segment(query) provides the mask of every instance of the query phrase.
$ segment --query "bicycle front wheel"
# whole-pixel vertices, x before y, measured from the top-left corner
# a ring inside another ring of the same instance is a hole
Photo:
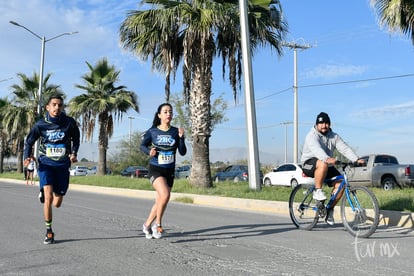
[[[357,186],[355,187],[349,187],[349,198],[345,193],[343,197],[341,208],[341,218],[346,229],[351,235],[359,237],[366,238],[370,236],[375,232],[379,222],[379,204],[373,192],[364,186]]]
[[[292,191],[289,200],[289,211],[291,219],[297,228],[305,230],[310,230],[317,224],[319,216],[318,213],[318,209],[312,193],[313,189],[313,185],[298,184]]]

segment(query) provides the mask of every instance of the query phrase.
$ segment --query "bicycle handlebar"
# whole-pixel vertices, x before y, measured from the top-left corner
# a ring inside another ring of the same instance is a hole
[[[362,165],[357,162],[359,161],[352,162],[348,162],[338,161],[338,159],[335,163],[335,166],[341,166],[343,170],[347,167],[349,166],[350,167],[358,167]]]

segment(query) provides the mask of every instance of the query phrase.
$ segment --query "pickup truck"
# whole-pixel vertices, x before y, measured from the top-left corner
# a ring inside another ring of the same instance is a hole
[[[348,174],[348,178],[351,184],[355,183],[356,184],[368,186],[381,187],[385,190],[390,190],[397,187],[401,188],[406,187],[414,187],[414,165],[407,165],[399,164],[397,158],[394,156],[386,154],[371,154],[360,158],[365,160],[367,166],[357,166]]]

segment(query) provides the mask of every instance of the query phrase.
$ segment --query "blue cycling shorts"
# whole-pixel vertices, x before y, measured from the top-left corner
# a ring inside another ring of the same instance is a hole
[[[55,194],[64,196],[68,190],[69,184],[69,180],[70,174],[68,166],[50,166],[40,163],[38,169],[38,173],[40,181],[40,186],[41,190],[45,185],[53,185],[53,193]]]

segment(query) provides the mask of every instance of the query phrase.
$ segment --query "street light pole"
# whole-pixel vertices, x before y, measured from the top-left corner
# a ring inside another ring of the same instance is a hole
[[[46,42],[53,40],[65,35],[70,35],[78,33],[77,31],[73,32],[66,32],[46,40],[45,36],[42,37],[29,29],[26,27],[14,21],[9,21],[9,23],[22,28],[26,30],[36,37],[40,39],[41,41],[41,52],[40,69],[39,76],[38,97],[37,111],[37,115],[39,118],[41,113],[42,107],[42,100],[43,80],[44,62],[45,50],[45,46]],[[39,146],[38,141],[37,140],[35,144],[34,155],[37,160]]]
[[[244,79],[246,119],[247,128],[248,156],[248,165],[249,187],[253,190],[259,191],[261,189],[260,168],[257,131],[256,113],[255,106],[254,90],[250,46],[250,35],[248,25],[248,9],[247,0],[239,0],[240,19],[241,31],[241,40],[243,63],[243,73]]]
[[[0,80],[0,82],[3,82],[13,79],[11,76],[10,78],[8,78]]]
[[[131,150],[131,148],[132,144],[131,146],[132,140],[131,142],[132,138],[132,134],[131,132],[132,124],[132,119],[136,119],[135,118],[134,116],[128,116],[129,122],[129,146]]]
[[[40,117],[42,105],[42,100],[43,80],[44,64],[45,46],[46,40],[44,36],[41,38],[42,44],[41,49],[41,53],[40,68],[39,77],[38,96],[37,115],[39,117]],[[35,148],[35,158],[37,158],[38,152],[38,144],[36,141]]]

